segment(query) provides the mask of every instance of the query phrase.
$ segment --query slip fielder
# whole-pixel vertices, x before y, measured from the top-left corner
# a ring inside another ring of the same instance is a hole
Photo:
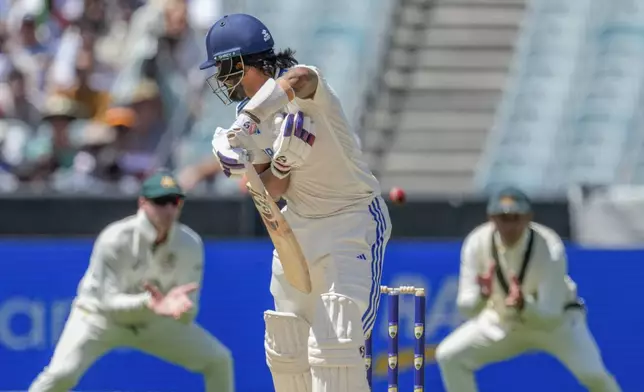
[[[279,392],[365,392],[369,390],[362,351],[366,336],[372,329],[379,302],[379,290],[384,251],[390,235],[391,226],[386,206],[380,195],[380,187],[362,156],[357,138],[349,125],[338,98],[317,68],[298,64],[290,49],[275,53],[272,35],[262,22],[247,14],[230,14],[214,23],[206,37],[207,60],[201,69],[217,68],[208,82],[225,104],[237,101],[237,119],[229,129],[218,128],[213,139],[213,151],[223,170],[229,176],[240,177],[245,174],[245,162],[251,161],[269,192],[275,199],[282,197],[288,202],[282,213],[292,228],[308,262],[312,285],[311,294],[300,293],[285,280],[277,253],[273,254],[271,290],[276,310],[265,312],[265,345],[267,362],[272,374],[275,390]],[[233,131],[243,148],[232,148],[227,137]]]
[[[95,242],[89,266],[81,282],[68,319],[49,364],[31,385],[29,392],[66,392],[73,388],[91,365],[103,355],[117,347],[131,347],[203,375],[207,392],[230,392],[234,391],[232,358],[229,350],[194,321],[197,314],[203,270],[203,245],[200,236],[186,226],[176,222],[184,199],[183,192],[170,173],[158,172],[147,179],[143,185],[137,214],[110,224],[101,233]]]
[[[483,224],[470,233],[463,244],[459,285],[457,300],[459,309],[471,318],[450,334],[437,348],[436,355],[447,392],[477,392],[474,372],[488,364],[498,362],[531,351],[542,351],[554,356],[568,368],[581,384],[593,392],[620,392],[620,388],[611,374],[606,370],[598,347],[586,323],[585,306],[577,295],[576,285],[567,274],[567,263],[564,244],[554,231],[542,225],[532,222],[531,206],[525,194],[514,188],[508,188],[491,198],[488,207],[489,222]]]

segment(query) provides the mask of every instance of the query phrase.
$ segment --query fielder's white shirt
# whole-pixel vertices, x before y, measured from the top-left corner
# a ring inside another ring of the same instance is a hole
[[[314,71],[318,77],[318,83],[315,95],[312,99],[302,99],[296,98],[285,108],[290,114],[301,110],[305,115],[310,117],[315,126],[315,143],[309,156],[304,165],[291,171],[289,188],[283,196],[288,203],[288,210],[300,216],[310,218],[325,217],[354,209],[366,209],[373,197],[381,194],[380,184],[370,170],[361,150],[357,136],[351,128],[336,94],[315,66],[298,65],[295,67],[305,67]],[[238,114],[246,103],[237,106]],[[278,70],[277,75],[281,76],[286,70]]]
[[[493,274],[493,285],[491,297],[485,302],[481,296],[477,276],[486,273],[494,259],[492,255],[492,235],[498,252],[500,266],[509,285],[511,275],[519,276],[529,239],[529,229],[525,232],[517,244],[512,248],[504,247],[492,222],[487,222],[473,230],[466,238],[462,247],[459,286],[457,301],[460,310],[469,316],[475,316],[485,308],[497,314],[501,322],[512,322],[518,320],[538,328],[549,328],[557,324],[563,316],[564,306],[577,300],[577,286],[567,274],[567,261],[564,244],[554,231],[538,223],[531,223],[529,227],[534,230],[533,246],[530,259],[522,285],[522,292],[526,301],[524,310],[518,315],[503,304],[507,295],[500,284],[495,274]]]
[[[164,293],[176,286],[194,282],[200,285],[202,281],[204,254],[202,241],[199,235],[185,225],[177,223],[172,228],[166,241],[158,246],[153,245],[158,234],[143,211],[139,210],[137,214],[112,223],[101,232],[94,245],[89,266],[79,285],[75,304],[86,310],[102,313],[116,322],[126,324],[140,324],[152,321],[156,316],[145,306],[150,296],[143,288],[145,281],[155,285]],[[193,319],[197,313],[200,289],[190,295],[195,307],[186,318]]]

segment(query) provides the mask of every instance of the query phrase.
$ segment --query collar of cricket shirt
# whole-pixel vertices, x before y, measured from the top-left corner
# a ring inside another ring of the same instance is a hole
[[[497,247],[499,253],[504,253],[508,251],[521,251],[525,249],[528,241],[531,228],[529,225],[524,231],[520,238],[517,242],[513,247],[508,247],[504,245],[501,239],[499,232],[495,230],[494,235],[494,241]]]
[[[150,221],[145,213],[141,208],[137,212],[137,230],[139,234],[148,244],[152,245],[156,240],[158,232],[154,226]],[[176,228],[176,224],[173,224],[169,232],[165,243],[169,243],[174,235]]]
[[[274,78],[277,79],[284,75],[289,69],[287,68],[276,68]]]

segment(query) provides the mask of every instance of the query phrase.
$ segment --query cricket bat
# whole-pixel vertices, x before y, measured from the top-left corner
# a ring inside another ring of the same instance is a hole
[[[290,226],[285,219],[280,210],[264,186],[252,163],[246,162],[247,188],[267,230],[277,252],[284,271],[285,277],[290,284],[302,293],[309,294],[312,289],[308,265],[300,246]],[[229,142],[232,147],[238,146],[234,132],[227,134]]]

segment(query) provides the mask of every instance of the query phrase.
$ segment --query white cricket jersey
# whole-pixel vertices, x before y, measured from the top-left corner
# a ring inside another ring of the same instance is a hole
[[[520,276],[523,263],[529,252],[529,259],[521,286],[526,304],[520,316],[525,322],[532,323],[536,326],[551,325],[561,319],[566,306],[578,302],[576,285],[567,274],[567,262],[564,244],[554,231],[538,223],[531,223],[532,235],[528,229],[513,248],[504,247],[492,222],[487,222],[471,232],[466,239],[462,248],[459,287],[457,300],[460,310],[472,317],[485,307],[497,312],[501,320],[515,318],[516,314],[506,308],[504,301],[507,295],[498,277],[495,273],[492,294],[486,302],[482,299],[477,277],[487,272],[494,258],[493,247],[495,245],[500,267],[509,286],[511,276]]]
[[[287,112],[294,113],[300,110],[311,119],[315,127],[315,143],[304,165],[291,171],[289,188],[283,196],[288,203],[288,209],[298,215],[311,218],[324,217],[356,208],[366,209],[374,196],[381,194],[380,184],[370,170],[361,150],[357,136],[351,128],[336,94],[316,67],[301,65],[296,66],[313,70],[318,76],[318,83],[315,95],[312,99],[296,99],[287,106]],[[245,101],[238,106],[238,112],[244,107]],[[279,77],[287,70],[279,70]]]
[[[204,254],[202,241],[199,235],[185,225],[178,223],[174,225],[166,241],[162,244],[154,246],[157,232],[141,209],[137,214],[110,224],[99,235],[94,245],[89,266],[79,285],[75,304],[86,310],[102,313],[116,322],[124,324],[139,324],[148,322],[156,317],[146,306],[149,295],[143,288],[143,283],[148,282],[156,286],[165,293],[176,286],[193,282],[201,284],[202,280]],[[200,289],[190,295],[195,306],[188,318],[194,318],[197,313]]]

